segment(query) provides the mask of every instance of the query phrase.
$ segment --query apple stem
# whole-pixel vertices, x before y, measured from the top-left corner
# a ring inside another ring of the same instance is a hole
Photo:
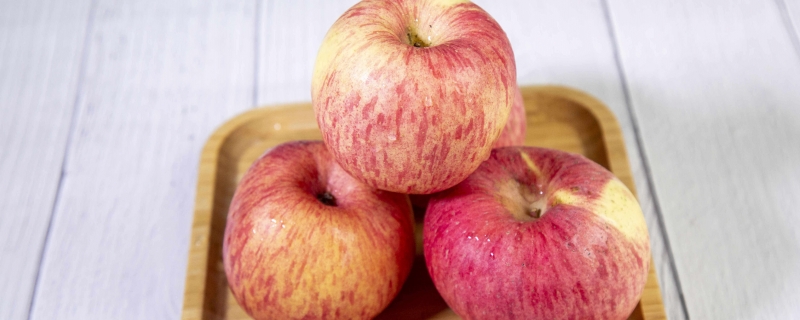
[[[541,218],[546,211],[547,207],[546,197],[539,195],[538,199],[531,201],[527,211],[528,215],[536,219]]]
[[[337,206],[336,199],[331,193],[326,191],[326,192],[317,195],[317,199],[322,203],[328,206]]]
[[[419,37],[419,36],[416,31],[409,27],[406,34],[407,36],[408,44],[409,44],[415,47],[428,47],[431,45]]]

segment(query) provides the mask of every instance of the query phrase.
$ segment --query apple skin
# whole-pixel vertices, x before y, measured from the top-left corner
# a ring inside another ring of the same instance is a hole
[[[522,146],[525,142],[527,126],[527,116],[523,98],[519,89],[517,89],[509,118],[500,136],[494,143],[494,148],[509,146]],[[423,210],[427,208],[427,205],[432,194],[409,194],[410,199],[413,207],[419,208]]]
[[[626,319],[632,312],[641,296],[648,274],[650,251],[647,229],[641,210],[633,194],[609,171],[582,156],[554,150],[529,147],[505,147],[494,150],[490,158],[464,181],[449,190],[436,194],[429,202],[423,226],[424,252],[429,272],[438,291],[455,313],[467,319]],[[536,210],[541,210],[538,219]]]
[[[398,293],[409,272],[414,259],[413,217],[407,196],[372,188],[349,176],[332,158],[321,141],[299,141],[277,146],[260,157],[247,171],[236,190],[231,204],[223,242],[223,261],[230,289],[242,308],[255,319],[294,319],[371,318],[381,312]],[[333,197],[335,205],[326,205],[318,197],[327,193]]]
[[[510,115],[504,128],[499,137],[495,142],[493,146],[494,148],[510,146],[523,146],[525,142],[527,126],[527,118],[525,104],[520,90],[517,88],[514,98]]]
[[[455,0],[399,0],[383,1],[365,0],[356,4],[342,15],[329,30],[318,53],[312,78],[312,101],[317,121],[326,145],[343,168],[355,177],[376,188],[403,193],[427,194],[446,189],[463,180],[487,158],[509,115],[517,86],[514,56],[505,32],[489,14],[472,2]],[[412,43],[424,45],[416,48]]]

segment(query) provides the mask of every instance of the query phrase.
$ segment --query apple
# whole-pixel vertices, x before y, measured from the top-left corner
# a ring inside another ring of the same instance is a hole
[[[424,220],[423,245],[427,268],[438,291],[456,314],[468,319],[626,319],[633,311],[642,293],[648,274],[650,251],[648,233],[642,212],[633,194],[609,171],[582,156],[554,150],[530,147],[507,147],[494,149],[489,159],[464,181],[449,190],[436,194],[430,201]]]
[[[375,189],[350,176],[334,161],[321,141],[300,141],[282,144],[265,153],[246,172],[233,196],[223,240],[223,262],[230,289],[242,308],[255,319],[346,318],[371,318],[381,312],[397,294],[410,271],[414,258],[413,217],[407,196]]]
[[[527,116],[523,98],[519,89],[517,89],[509,118],[500,136],[494,143],[494,148],[509,146],[520,146],[524,145],[527,126]],[[409,194],[410,199],[413,207],[423,210],[427,208],[428,201],[433,194]]]
[[[353,176],[376,188],[403,193],[427,194],[446,189],[463,180],[487,158],[509,115],[517,86],[514,55],[506,34],[491,16],[475,4],[461,0],[407,0],[387,1],[365,0],[354,5],[333,24],[324,39],[315,62],[311,89],[314,112],[325,143],[340,165]]]
[[[493,146],[494,148],[510,146],[520,146],[524,145],[527,126],[527,121],[526,110],[523,98],[519,89],[517,88],[514,98],[510,115],[504,128],[499,137],[495,142]]]

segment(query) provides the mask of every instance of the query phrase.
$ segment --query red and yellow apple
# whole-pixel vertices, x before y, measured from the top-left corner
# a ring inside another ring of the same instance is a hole
[[[494,148],[510,146],[523,146],[525,142],[525,138],[527,127],[527,120],[525,104],[520,90],[517,87],[510,115],[504,128],[499,137],[495,142],[493,146]]]
[[[509,118],[500,136],[494,143],[494,148],[509,146],[520,146],[524,145],[527,126],[527,120],[526,111],[523,98],[519,89],[517,89]],[[416,208],[424,210],[427,206],[429,200],[432,194],[409,194],[412,205]]]
[[[244,310],[256,319],[372,318],[383,310],[398,293],[410,270],[414,257],[413,217],[407,196],[375,189],[353,178],[338,166],[321,141],[288,143],[275,147],[256,160],[243,177],[234,194],[229,213],[223,243],[223,261],[231,291]]]
[[[317,121],[325,142],[332,154],[344,169],[359,180],[380,189],[405,193],[427,194],[446,189],[463,180],[487,158],[509,115],[517,86],[514,56],[506,34],[491,16],[475,4],[462,0],[365,0],[356,4],[342,15],[329,30],[318,53],[312,79],[312,101]]]
[[[582,156],[554,150],[529,147],[507,147],[495,149],[488,160],[464,181],[453,188],[437,194],[430,200],[424,222],[424,252],[429,272],[439,293],[457,314],[467,319],[626,319],[637,305],[647,279],[650,257],[649,239],[644,218],[635,197],[611,172]]]

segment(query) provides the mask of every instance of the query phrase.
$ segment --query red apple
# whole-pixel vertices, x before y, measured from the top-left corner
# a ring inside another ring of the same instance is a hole
[[[523,98],[519,89],[517,88],[510,115],[504,128],[500,136],[494,143],[494,148],[510,146],[520,146],[524,145],[527,126],[527,121],[526,110]]]
[[[494,147],[516,146],[520,146],[524,145],[527,126],[527,116],[523,98],[519,89],[517,89],[509,118],[500,136],[494,143]],[[412,206],[423,210],[426,208],[432,194],[409,194]]]
[[[512,49],[505,33],[493,18],[476,5],[464,0],[399,0],[387,1],[365,0],[358,3],[343,14],[328,31],[317,57],[312,79],[312,100],[317,121],[326,144],[333,155],[344,169],[369,185],[394,192],[426,194],[446,189],[463,180],[487,158],[509,115],[516,90],[516,70]]]
[[[642,212],[633,194],[609,171],[582,156],[553,150],[529,147],[496,148],[489,159],[464,181],[453,188],[435,195],[429,203],[424,222],[424,252],[428,269],[437,289],[448,304],[457,314],[468,319],[625,319],[632,313],[642,293],[648,274],[650,252],[648,234]]]
[[[360,182],[344,172],[332,158],[321,141],[313,142],[288,142],[268,151],[249,168],[236,190],[231,204],[223,242],[223,260],[230,288],[238,302],[248,314],[257,319],[372,318],[384,309],[399,291],[409,272],[414,258],[413,217],[407,196],[375,189]]]

